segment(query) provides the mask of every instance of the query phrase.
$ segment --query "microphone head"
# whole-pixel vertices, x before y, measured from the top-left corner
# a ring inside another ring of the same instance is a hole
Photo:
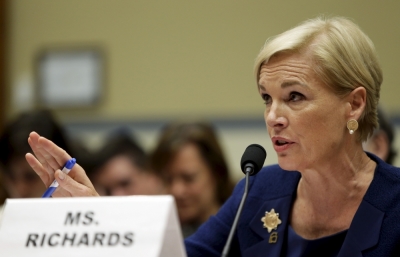
[[[242,155],[241,162],[241,167],[242,171],[246,174],[246,166],[250,164],[254,166],[253,170],[250,174],[250,175],[254,175],[260,171],[263,166],[267,155],[265,149],[261,146],[257,144],[250,144],[245,150],[244,154]]]

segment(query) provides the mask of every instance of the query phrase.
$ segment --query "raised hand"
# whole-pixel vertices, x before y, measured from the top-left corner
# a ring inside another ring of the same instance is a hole
[[[47,187],[56,179],[59,184],[59,188],[52,194],[56,197],[95,196],[99,196],[90,180],[81,166],[77,163],[67,175],[60,170],[71,157],[68,153],[56,145],[51,141],[41,136],[35,132],[31,132],[28,139],[28,142],[31,147],[34,154],[28,153],[25,155],[27,161],[34,171],[36,172]]]

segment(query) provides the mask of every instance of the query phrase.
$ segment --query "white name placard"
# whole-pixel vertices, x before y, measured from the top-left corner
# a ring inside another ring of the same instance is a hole
[[[34,257],[55,256],[59,257],[80,256],[115,256],[122,257],[127,256],[164,257],[182,257],[186,256],[183,244],[183,240],[177,217],[174,199],[170,196],[128,196],[124,197],[61,198],[39,199],[7,199],[0,224],[0,257],[12,257],[27,256]]]

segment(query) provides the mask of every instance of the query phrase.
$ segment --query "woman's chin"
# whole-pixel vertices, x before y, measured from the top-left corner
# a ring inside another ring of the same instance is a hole
[[[298,170],[298,166],[297,163],[288,159],[278,158],[278,163],[281,169],[289,171],[296,171]]]

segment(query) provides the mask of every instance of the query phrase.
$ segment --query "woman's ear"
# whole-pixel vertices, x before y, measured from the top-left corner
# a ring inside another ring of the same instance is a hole
[[[363,87],[356,87],[348,96],[348,101],[350,105],[351,109],[349,114],[349,118],[358,120],[361,116],[364,111],[366,104],[366,96],[367,98],[366,89]]]

